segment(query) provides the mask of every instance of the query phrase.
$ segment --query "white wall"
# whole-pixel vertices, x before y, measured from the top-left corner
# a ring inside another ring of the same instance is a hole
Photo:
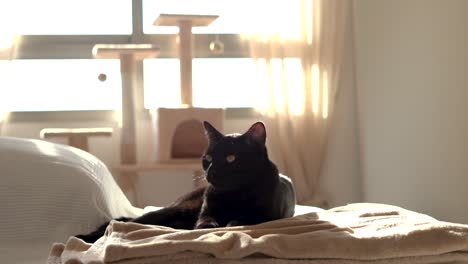
[[[468,223],[468,194],[466,190],[468,183],[468,116],[465,112],[468,99],[468,7],[468,0],[356,0],[354,8],[355,23],[357,79],[362,159],[362,169],[364,180],[364,195],[366,201],[389,203],[430,214],[439,219]]]

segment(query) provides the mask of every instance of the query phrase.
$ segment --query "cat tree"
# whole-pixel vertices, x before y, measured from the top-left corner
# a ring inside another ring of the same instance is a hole
[[[200,27],[209,25],[219,17],[215,15],[193,15],[171,14],[160,14],[152,24],[156,26],[178,26],[179,30],[179,49],[181,88],[181,104],[192,108],[192,69],[193,47],[193,42],[192,27]]]
[[[122,94],[121,121],[122,127],[120,135],[121,142],[120,145],[120,161],[121,165],[133,165],[137,164],[136,137],[135,88],[135,83],[136,61],[157,56],[159,49],[157,46],[149,44],[124,44],[120,45],[110,44],[98,44],[93,47],[92,52],[95,58],[110,59],[120,59],[120,65],[122,88]],[[121,186],[124,191],[132,192],[135,200],[137,200],[134,193],[135,189],[135,181],[136,171],[121,172],[120,177]]]
[[[160,14],[154,22],[155,26],[179,26],[178,42],[179,46],[181,95],[181,108],[158,108],[153,116],[154,120],[155,139],[156,145],[154,146],[156,159],[154,162],[143,164],[137,164],[136,160],[125,160],[127,162],[113,168],[122,173],[135,173],[145,171],[172,170],[188,170],[193,172],[195,180],[202,172],[200,158],[203,150],[206,146],[206,140],[201,122],[204,120],[210,121],[216,128],[223,128],[224,109],[214,109],[194,108],[192,100],[192,80],[193,36],[191,31],[193,27],[207,26],[219,16],[204,15]],[[122,143],[122,155],[127,155],[124,153],[129,146],[131,152],[135,151],[134,147]],[[134,125],[130,122],[123,122],[123,128],[133,130],[134,128],[126,128],[127,124]],[[198,181],[194,181],[194,185],[197,186],[202,183]],[[131,107],[132,105],[126,103],[123,107]],[[132,110],[123,110],[124,112]]]
[[[211,15],[192,15],[170,14],[160,14],[152,24],[156,26],[177,26],[179,29],[179,46],[181,97],[180,99],[181,103],[181,108],[163,108],[157,109],[154,121],[157,140],[155,148],[157,161],[161,162],[176,161],[180,163],[181,159],[185,159],[185,163],[189,163],[200,164],[199,159],[206,145],[206,140],[201,121],[208,120],[216,127],[221,128],[223,124],[224,114],[223,109],[203,108],[194,108],[192,98],[192,74],[193,42],[192,27],[200,27],[210,25],[219,16]]]
[[[125,44],[121,45],[103,44],[98,44],[93,47],[93,54],[95,58],[112,59],[120,59],[120,66],[122,86],[122,114],[121,147],[121,153],[120,151],[121,164],[135,164],[137,160],[136,157],[136,146],[135,95],[135,91],[134,87],[135,83],[135,77],[136,61],[154,57],[158,54],[159,48],[150,44]]]

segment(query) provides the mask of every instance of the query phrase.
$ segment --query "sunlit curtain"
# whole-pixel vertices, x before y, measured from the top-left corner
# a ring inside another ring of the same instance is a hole
[[[8,92],[12,85],[10,78],[12,74],[11,73],[11,64],[12,60],[16,57],[16,53],[18,48],[19,42],[18,38],[15,37],[9,40],[10,36],[2,36],[0,31],[0,136],[3,135],[4,131],[6,128],[6,124],[8,120],[9,114],[5,108],[4,110],[4,106],[7,105],[6,100],[8,100]],[[11,43],[6,42],[11,40]],[[11,46],[6,46],[9,44]],[[4,44],[4,46],[1,45]]]
[[[5,104],[2,100],[7,100],[8,96],[6,94],[11,86],[9,78],[11,76],[10,71],[11,70],[10,63],[12,60],[16,58],[20,42],[20,37],[16,34],[14,26],[17,21],[16,15],[12,8],[10,3],[5,1],[0,3],[0,136],[2,135],[5,128],[5,124],[8,119],[8,115],[3,108]]]
[[[249,40],[251,55],[256,60],[259,92],[257,110],[263,114],[268,128],[268,144],[271,157],[279,167],[281,172],[291,177],[295,185],[299,204],[324,206],[324,199],[320,196],[319,179],[324,159],[328,130],[333,114],[333,109],[341,75],[340,70],[343,56],[342,52],[344,45],[350,45],[351,17],[351,1],[345,0],[280,0],[282,1],[267,1],[258,25],[252,27],[256,32],[244,36]]]

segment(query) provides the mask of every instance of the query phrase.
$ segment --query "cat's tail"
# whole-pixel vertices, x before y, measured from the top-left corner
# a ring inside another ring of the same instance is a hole
[[[122,217],[113,220],[127,222],[132,222],[149,225],[156,225],[165,226],[177,229],[193,229],[196,222],[202,206],[205,187],[201,187],[181,197],[169,206],[156,211],[146,213],[139,217],[135,218]],[[105,234],[109,222],[102,225],[96,230],[88,234],[82,235],[76,235],[76,237],[81,239],[88,243],[93,243]]]
[[[115,221],[132,222],[143,224],[158,225],[165,226],[177,229],[193,229],[199,213],[200,211],[200,206],[198,206],[191,208],[180,206],[173,206],[169,207],[166,207],[156,211],[147,213],[139,217],[135,218],[122,217],[120,218],[114,219]],[[94,231],[88,234],[76,235],[75,237],[79,238],[88,243],[93,243],[103,236],[110,222],[106,222],[100,226]]]
[[[107,227],[110,222],[106,222],[100,226],[94,231],[88,234],[78,235],[76,235],[74,236],[88,243],[93,243],[103,236],[105,232]],[[122,217],[114,219],[116,221],[127,222],[132,220],[132,218],[125,217]]]
[[[157,225],[169,227],[176,229],[193,229],[198,217],[201,207],[202,206],[191,207],[187,207],[184,203],[184,206],[172,206],[163,208],[157,211],[150,212],[131,220],[131,222],[149,225]]]
[[[200,187],[189,193],[182,196],[170,205],[159,210],[147,213],[141,216],[131,220],[131,222],[145,224],[165,226],[177,229],[193,229],[201,209],[203,202],[203,198],[206,187]]]

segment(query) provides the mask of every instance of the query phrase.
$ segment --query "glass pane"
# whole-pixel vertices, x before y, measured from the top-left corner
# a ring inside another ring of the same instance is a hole
[[[0,71],[3,75],[0,79],[1,94],[0,101],[0,111],[57,111],[80,110],[106,110],[119,109],[121,104],[121,90],[120,65],[118,60],[91,60],[28,60],[0,61]],[[99,81],[98,76],[102,73],[106,75],[106,81]]]
[[[255,106],[257,92],[255,63],[253,59],[196,59],[193,63],[193,100],[194,106],[205,107],[251,107]]]
[[[244,58],[228,59],[193,59],[193,74],[192,78],[193,94],[193,104],[197,107],[253,107],[255,106],[258,89],[256,75],[255,62],[251,59]],[[149,59],[144,61],[145,101],[145,107],[150,109],[160,107],[176,107],[180,106],[180,82],[179,63],[178,59]]]
[[[0,32],[4,32],[27,35],[75,35],[117,34],[131,34],[132,30],[132,0],[101,0],[97,1],[91,0],[43,0],[39,1],[35,0],[17,0],[13,1],[0,1]],[[1,25],[6,25],[3,29]]]
[[[300,13],[300,0],[281,1],[261,0],[238,0],[234,1],[230,0],[173,0],[169,1],[163,0],[143,0],[143,28],[145,33],[149,34],[178,33],[178,27],[171,27],[153,26],[154,21],[160,13],[220,15],[215,21],[207,27],[193,27],[192,33],[231,33],[233,34],[272,31],[288,31],[288,35],[299,35]]]
[[[179,59],[160,59],[144,59],[144,107],[150,109],[160,107],[180,107],[180,84]]]

